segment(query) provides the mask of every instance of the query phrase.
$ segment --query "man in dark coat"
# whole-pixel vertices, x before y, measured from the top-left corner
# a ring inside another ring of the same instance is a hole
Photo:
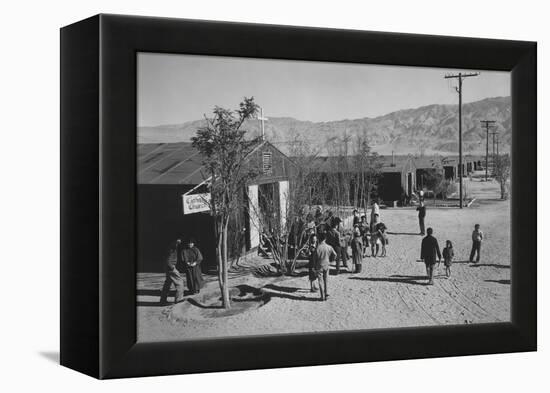
[[[338,224],[333,221],[333,225],[327,233],[326,236],[326,243],[334,249],[335,255],[331,254],[331,261],[336,260],[336,275],[338,275],[340,271],[340,265],[342,253],[340,244],[341,242],[340,234],[337,228]],[[332,220],[335,221],[337,220]]]
[[[202,255],[199,249],[194,246],[195,241],[192,237],[188,242],[188,247],[182,251],[182,260],[186,267],[186,272],[187,284],[189,291],[193,294],[199,294],[202,283],[201,267],[200,265],[203,259]]]
[[[437,260],[441,261],[441,254],[439,246],[436,238],[432,236],[433,232],[433,228],[427,228],[427,236],[423,238],[421,245],[421,253],[420,257],[424,262],[426,267],[426,271],[429,279],[429,285],[433,285],[433,272],[434,266]]]
[[[166,277],[161,293],[160,303],[166,306],[169,292],[172,285],[174,285],[176,292],[174,302],[176,303],[183,300],[184,292],[183,278],[181,273],[184,269],[181,254],[182,247],[181,240],[178,238],[172,246],[167,259],[166,268]]]
[[[420,204],[417,208],[419,221],[420,230],[420,234],[423,235],[425,234],[425,226],[424,221],[426,214],[426,208],[425,204],[423,200],[421,200]]]

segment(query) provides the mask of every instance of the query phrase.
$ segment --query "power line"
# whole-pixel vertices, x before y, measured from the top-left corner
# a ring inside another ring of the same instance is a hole
[[[463,176],[462,151],[462,87],[463,79],[469,77],[474,77],[479,75],[479,73],[459,73],[457,74],[451,74],[445,75],[444,79],[449,79],[454,78],[458,79],[458,87],[455,88],[459,96],[459,103],[458,107],[459,111],[459,179],[460,185],[459,198],[459,206],[461,210],[463,207]]]
[[[489,128],[497,121],[491,120],[480,120],[481,123],[485,126],[486,132],[486,149],[485,170],[485,180],[487,183],[488,179],[488,153],[489,133]]]

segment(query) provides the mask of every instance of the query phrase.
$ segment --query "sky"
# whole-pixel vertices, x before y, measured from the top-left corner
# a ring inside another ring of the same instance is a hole
[[[458,104],[458,95],[449,80],[444,79],[445,74],[473,70],[463,70],[359,64],[206,56],[171,54],[138,53],[138,126],[150,126],[174,124],[201,119],[206,115],[210,115],[215,105],[235,110],[244,97],[253,96],[267,117],[287,117],[318,122],[381,116],[397,110],[413,108],[433,104]],[[484,98],[510,95],[510,72],[481,70],[480,76],[463,79],[463,103],[480,100]]]

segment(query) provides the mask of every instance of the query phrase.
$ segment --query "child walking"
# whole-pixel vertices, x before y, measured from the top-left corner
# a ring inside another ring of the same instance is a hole
[[[317,245],[318,245],[317,236],[314,234],[310,236],[308,248],[309,246],[309,260],[308,269],[310,285],[310,292],[315,292],[318,290],[315,285],[315,283],[317,280],[317,274],[315,270],[315,260],[316,254],[315,256]]]
[[[483,239],[483,233],[480,229],[480,225],[479,224],[475,224],[474,229],[472,233],[472,247],[470,255],[469,262],[472,263],[475,256],[477,252],[476,263],[479,263],[480,259],[481,244]]]
[[[383,222],[379,223],[377,227],[378,229],[378,237],[380,241],[382,246],[381,251],[381,257],[386,257],[386,247],[388,244],[388,236],[386,232],[387,228]]]
[[[446,270],[446,275],[448,279],[451,275],[451,270],[452,260],[454,257],[454,252],[453,248],[452,243],[450,240],[446,240],[446,246],[443,250],[443,255],[444,263]]]

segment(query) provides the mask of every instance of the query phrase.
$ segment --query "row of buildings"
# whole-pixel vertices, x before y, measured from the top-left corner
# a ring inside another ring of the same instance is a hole
[[[183,143],[139,144],[137,152],[138,170],[137,174],[138,271],[161,271],[170,243],[176,239],[194,237],[205,258],[204,271],[215,263],[215,244],[212,218],[209,213],[206,181],[209,177],[202,165],[203,157],[191,144]],[[261,214],[268,214],[266,206],[260,195],[268,195],[272,200],[271,206],[277,206],[281,217],[285,216],[288,192],[296,165],[293,159],[287,156],[269,142],[265,141],[257,146],[247,158],[247,164],[259,169],[260,175],[250,182],[242,192],[242,209],[236,210],[231,230],[232,239],[231,244],[240,250],[249,251],[256,249],[260,242],[259,223]],[[396,201],[401,201],[404,195],[410,197],[414,191],[425,188],[425,180],[430,172],[439,171],[448,179],[456,178],[460,170],[457,157],[417,157],[409,156],[380,156],[379,168],[380,174],[377,196],[390,206]],[[335,157],[317,157],[314,164],[316,174],[328,174],[342,170],[342,165],[335,165]],[[482,167],[482,157],[466,156],[463,160],[462,172],[466,175]],[[347,157],[351,164],[345,166],[345,171],[361,171],[354,157]]]

